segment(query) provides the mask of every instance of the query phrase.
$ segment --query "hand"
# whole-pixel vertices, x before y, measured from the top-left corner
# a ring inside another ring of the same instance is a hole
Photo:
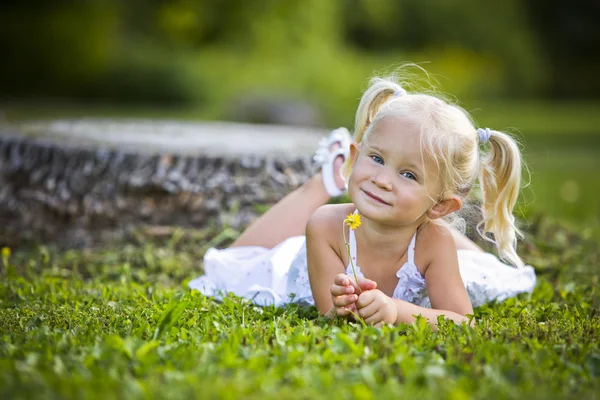
[[[361,293],[354,305],[357,307],[358,315],[364,319],[365,323],[380,326],[384,323],[393,324],[397,322],[397,310],[396,305],[392,298],[389,297],[379,290],[371,290]]]
[[[345,274],[339,274],[334,278],[334,282],[330,289],[330,291],[334,308],[337,315],[343,316],[351,314],[352,312],[356,313],[357,311],[355,304],[358,298],[359,291],[358,286],[354,279]],[[367,291],[375,289],[377,287],[377,283],[368,279],[359,277],[358,282],[363,293]]]

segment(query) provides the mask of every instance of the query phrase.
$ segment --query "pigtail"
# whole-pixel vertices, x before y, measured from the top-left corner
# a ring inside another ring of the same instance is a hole
[[[519,194],[521,175],[521,156],[517,143],[508,135],[501,132],[487,130],[489,141],[490,150],[482,156],[479,178],[482,191],[482,207],[483,219],[478,226],[479,233],[485,240],[495,243],[499,253],[499,257],[517,266],[523,266],[523,262],[516,252],[517,237],[523,236],[516,226],[513,211]],[[494,240],[489,237],[488,232],[493,234]]]
[[[369,87],[363,94],[358,107],[355,119],[355,127],[353,140],[358,143],[362,142],[368,129],[378,113],[388,101],[396,97],[406,94],[406,91],[397,83],[393,77],[385,78],[381,78],[375,77],[370,80]],[[351,170],[350,160],[348,159],[341,168],[341,172],[344,177],[349,177]]]
[[[386,79],[378,78],[371,79],[369,88],[365,92],[362,97],[355,118],[355,126],[354,141],[361,142],[366,131],[371,124],[377,114],[385,103],[392,98],[406,92],[391,78]]]

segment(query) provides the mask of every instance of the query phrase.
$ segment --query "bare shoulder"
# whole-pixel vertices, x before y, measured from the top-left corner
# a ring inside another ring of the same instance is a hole
[[[422,227],[417,235],[417,239],[415,249],[415,263],[419,266],[419,270],[423,276],[427,269],[436,259],[456,256],[456,246],[452,234],[448,228],[444,226],[432,223],[428,223]]]
[[[316,232],[329,233],[340,231],[344,218],[354,210],[354,205],[350,203],[348,204],[339,204],[325,205],[318,208],[310,217],[307,226],[307,234]]]
[[[342,254],[341,249],[343,249],[342,231],[343,221],[348,214],[352,212],[355,208],[353,204],[339,204],[325,205],[318,208],[310,217],[306,227],[306,232],[307,242],[326,244],[333,248],[338,255]]]

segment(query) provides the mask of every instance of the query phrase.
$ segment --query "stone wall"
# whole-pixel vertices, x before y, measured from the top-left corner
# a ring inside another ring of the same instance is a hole
[[[246,226],[256,215],[256,204],[273,204],[294,188],[302,184],[311,174],[311,157],[307,155],[298,156],[272,155],[184,155],[171,152],[150,153],[85,146],[69,143],[57,143],[44,139],[44,135],[26,136],[17,131],[5,129],[0,132],[0,244],[15,245],[25,240],[33,240],[65,247],[81,247],[101,245],[104,241],[119,239],[132,230],[144,226],[177,226],[201,228],[209,224],[226,224],[236,228]]]

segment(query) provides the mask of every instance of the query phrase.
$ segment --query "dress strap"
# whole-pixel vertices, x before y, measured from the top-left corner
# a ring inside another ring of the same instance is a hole
[[[348,238],[349,238],[350,255],[356,266],[357,260],[357,247],[354,230],[348,228],[349,234]],[[417,233],[416,231],[412,238],[408,248],[407,261],[414,265],[414,256],[416,241]],[[358,212],[355,210],[355,214]]]
[[[408,248],[407,261],[412,264],[415,265],[414,260],[414,255],[416,242],[417,232],[414,234]]]

